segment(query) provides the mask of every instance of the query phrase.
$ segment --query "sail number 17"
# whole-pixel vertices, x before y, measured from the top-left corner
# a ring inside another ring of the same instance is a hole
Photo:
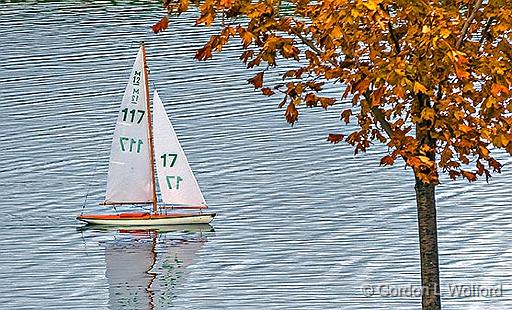
[[[183,180],[184,179],[179,176],[166,176],[166,181],[169,189],[174,189],[179,190],[181,180],[182,182]]]
[[[167,153],[160,155],[160,158],[162,158],[162,163],[163,167],[173,167],[176,162],[177,156],[177,154]]]

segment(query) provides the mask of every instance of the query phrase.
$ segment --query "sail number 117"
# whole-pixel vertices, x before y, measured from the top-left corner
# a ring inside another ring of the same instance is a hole
[[[136,121],[137,124],[140,124],[143,119],[145,112],[144,110],[137,110],[133,109],[129,110],[128,108],[124,108],[126,109],[122,109],[121,111],[123,115],[123,121],[125,122],[129,121],[129,122],[133,123]],[[136,113],[138,118],[136,120]]]
[[[141,151],[141,146],[143,145],[143,141],[140,139],[136,139],[127,137],[123,137],[121,136],[119,140],[121,149],[121,151],[126,152],[126,151],[140,153]]]

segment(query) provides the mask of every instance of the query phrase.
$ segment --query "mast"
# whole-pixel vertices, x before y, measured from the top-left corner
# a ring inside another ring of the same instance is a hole
[[[154,146],[153,139],[152,122],[150,102],[149,95],[149,83],[147,67],[146,58],[146,53],[145,49],[144,42],[141,42],[141,46],[142,50],[144,71],[145,82],[146,104],[148,120],[148,133],[149,137],[148,137],[150,148],[149,154],[150,156],[150,161],[153,192],[153,213],[157,213],[157,207],[156,184],[155,176],[154,159]]]

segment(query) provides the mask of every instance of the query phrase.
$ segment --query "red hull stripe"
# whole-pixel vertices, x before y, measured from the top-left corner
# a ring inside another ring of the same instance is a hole
[[[153,214],[140,212],[138,213],[123,213],[112,215],[102,215],[104,214],[96,215],[83,215],[78,218],[85,219],[97,219],[110,220],[114,219],[138,220],[157,219],[176,218],[183,217],[198,216],[202,214]]]

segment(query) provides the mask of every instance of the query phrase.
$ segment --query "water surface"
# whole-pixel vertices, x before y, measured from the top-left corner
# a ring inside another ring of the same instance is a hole
[[[400,165],[384,169],[377,164],[387,149],[375,146],[368,154],[354,156],[350,146],[328,144],[325,139],[329,132],[350,132],[351,127],[339,123],[340,106],[326,111],[312,109],[302,113],[296,126],[288,127],[275,100],[256,93],[244,82],[253,75],[240,64],[235,46],[206,63],[193,61],[194,53],[213,31],[193,26],[192,14],[171,22],[170,30],[156,37],[148,27],[162,16],[158,4],[62,2],[38,4],[0,3],[0,86],[1,116],[0,186],[3,194],[0,204],[0,217],[5,222],[0,228],[0,303],[4,309],[146,309],[273,309],[411,309],[420,307],[419,297],[364,296],[360,289],[366,285],[405,287],[420,284],[415,201],[411,172]],[[117,111],[140,40],[146,41],[152,90],[157,87],[208,203],[218,216],[213,223],[215,231],[185,231],[158,233],[76,230],[82,225],[76,221],[87,194],[86,212],[107,211],[96,204],[103,200],[108,162],[108,154]],[[447,309],[512,309],[511,271],[512,254],[511,159],[505,159],[504,173],[493,178],[489,184],[480,181],[473,184],[444,180],[438,191],[442,291],[447,294],[449,285],[503,285],[503,295],[497,298],[444,296],[443,302]]]

